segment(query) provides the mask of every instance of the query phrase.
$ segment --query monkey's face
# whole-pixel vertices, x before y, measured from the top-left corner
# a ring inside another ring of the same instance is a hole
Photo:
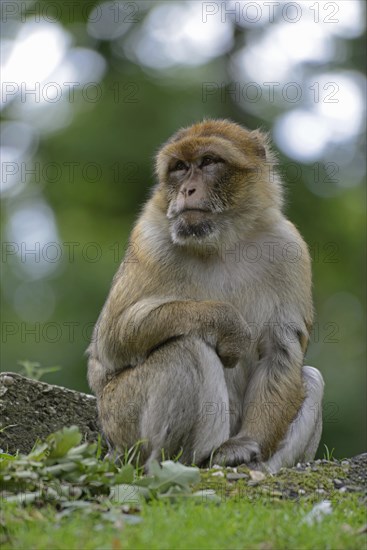
[[[167,184],[167,191],[168,205],[167,216],[170,221],[171,233],[174,241],[181,244],[191,237],[201,242],[217,231],[216,221],[217,215],[224,211],[226,206],[226,199],[223,186],[227,171],[224,159],[207,147],[205,151],[195,150],[191,156],[180,149],[183,154],[171,158],[168,165]]]
[[[159,153],[157,159],[157,171],[160,184],[159,189],[164,198],[164,202],[172,239],[177,245],[216,242],[220,235],[237,214],[242,216],[253,208],[252,196],[254,192],[253,172],[264,162],[265,149],[258,133],[252,133],[229,121],[205,121],[180,131],[171,138]]]

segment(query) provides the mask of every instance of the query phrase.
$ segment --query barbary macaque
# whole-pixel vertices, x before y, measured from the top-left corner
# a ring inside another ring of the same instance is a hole
[[[96,395],[102,429],[114,453],[120,455],[141,441],[139,460],[148,467],[152,460],[180,455],[180,461],[187,464],[216,463],[226,465],[261,462],[271,471],[314,457],[320,439],[322,426],[321,407],[324,381],[319,370],[302,365],[313,320],[310,259],[307,247],[297,230],[282,213],[282,184],[275,169],[276,159],[266,136],[259,131],[250,131],[228,120],[205,120],[175,133],[158,152],[156,163],[157,184],[132,232],[127,253],[113,281],[111,290],[96,325],[89,351],[88,377],[90,386]]]

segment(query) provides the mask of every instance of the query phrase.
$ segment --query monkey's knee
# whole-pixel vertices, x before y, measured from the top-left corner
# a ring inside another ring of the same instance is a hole
[[[152,444],[152,453],[149,460],[156,459],[163,447],[166,454],[180,454],[180,461],[189,464],[194,463],[199,464],[208,457],[213,449],[224,441],[229,436],[228,393],[222,364],[214,350],[198,338],[186,338],[170,346],[172,354],[167,363],[167,350],[165,351],[163,364],[158,355],[154,360],[163,365],[162,373],[165,373],[160,383],[160,391],[150,396],[149,405],[144,411],[141,424],[143,433],[148,437]],[[150,370],[154,373],[154,368],[150,365]]]
[[[161,457],[163,448],[165,457],[182,454],[180,460],[187,463],[200,462],[209,456],[211,451],[229,437],[228,396],[222,364],[214,351],[202,341],[188,338],[167,344],[153,353],[143,365],[123,371],[106,385],[98,401],[100,421],[104,432],[118,454],[122,454],[140,441],[140,463]]]
[[[313,367],[309,366],[304,366],[302,369],[302,374],[306,389],[306,397],[312,397],[315,401],[315,403],[320,403],[322,402],[324,387],[324,380],[319,370]]]
[[[91,356],[88,361],[88,377],[87,375],[89,385],[92,391],[98,396],[102,393],[103,389],[108,382],[110,378],[106,370],[100,362],[96,357]]]
[[[304,461],[309,461],[314,459],[321,437],[323,424],[322,421],[322,402],[324,390],[324,380],[319,370],[310,366],[305,366],[303,369],[303,375],[306,387],[306,398],[304,403],[304,407],[308,407],[312,414],[309,414],[310,420],[310,436],[307,442],[301,459]],[[307,415],[307,410],[303,413]]]
[[[306,389],[306,397],[302,408],[304,408],[303,414],[309,418],[310,430],[311,434],[308,442],[305,448],[303,459],[308,461],[313,459],[315,455],[321,438],[322,428],[322,403],[324,391],[324,381],[322,375],[318,369],[310,366],[304,366],[302,372]]]
[[[134,454],[136,464],[143,464],[148,457],[151,450],[147,442],[142,441],[141,420],[150,383],[149,375],[145,382],[140,374],[144,374],[144,364],[140,373],[135,369],[126,369],[112,378],[97,396],[98,414],[101,427],[109,447],[108,457],[116,458]]]

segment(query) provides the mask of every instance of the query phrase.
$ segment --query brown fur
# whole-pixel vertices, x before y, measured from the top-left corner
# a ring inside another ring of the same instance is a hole
[[[227,120],[208,120],[179,131],[164,145],[157,155],[156,168],[159,183],[143,211],[131,235],[131,248],[115,276],[109,296],[98,320],[89,352],[89,383],[97,395],[102,426],[112,445],[120,452],[134,444],[137,439],[148,439],[143,451],[144,462],[160,453],[160,445],[173,454],[184,448],[184,462],[199,456],[201,460],[219,446],[215,459],[231,464],[271,456],[280,445],[305,398],[302,364],[313,316],[311,293],[311,274],[308,250],[297,230],[282,214],[282,186],[275,169],[276,159],[269,146],[269,139],[258,131],[251,132]],[[217,418],[199,418],[203,404],[208,399],[217,406],[220,399],[231,409],[227,427]],[[284,250],[290,243],[299,253],[299,259],[292,261],[284,257]],[[252,248],[262,253],[257,262],[250,261],[243,251]],[[136,421],[128,423],[130,401],[136,408]]]

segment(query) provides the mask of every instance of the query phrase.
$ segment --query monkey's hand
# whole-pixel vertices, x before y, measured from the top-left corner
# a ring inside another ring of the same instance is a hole
[[[212,457],[212,463],[214,464],[230,466],[234,466],[245,463],[247,464],[252,463],[257,463],[261,462],[261,457],[260,448],[257,442],[244,435],[239,435],[229,439],[220,446],[215,452]]]
[[[245,348],[246,344],[244,339],[239,337],[237,338],[232,338],[227,336],[218,342],[216,349],[216,353],[217,353],[222,363],[225,368],[234,368],[238,363],[242,356],[245,355]]]
[[[251,343],[251,335],[250,330],[239,312],[230,304],[225,304],[226,310],[222,318],[223,320],[218,331],[218,337],[216,347],[216,351],[225,368],[232,368],[236,366],[241,358],[250,353]]]

